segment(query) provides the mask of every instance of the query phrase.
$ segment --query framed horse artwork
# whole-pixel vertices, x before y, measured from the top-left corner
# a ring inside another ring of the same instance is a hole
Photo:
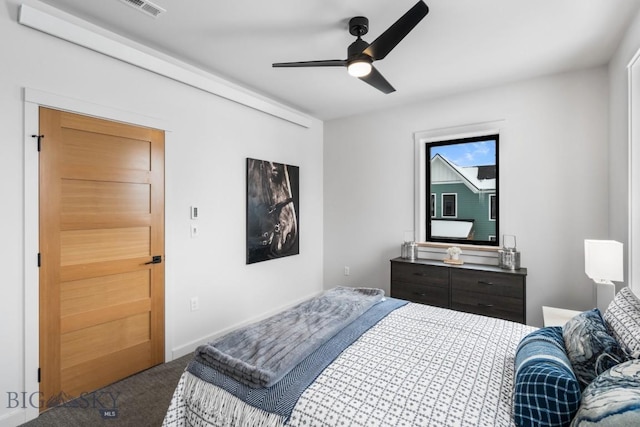
[[[299,254],[299,167],[262,160],[247,158],[246,241],[246,263],[249,264],[287,256]]]

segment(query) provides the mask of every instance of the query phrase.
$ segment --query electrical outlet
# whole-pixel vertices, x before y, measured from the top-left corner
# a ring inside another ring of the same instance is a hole
[[[197,297],[192,297],[190,301],[191,312],[192,311],[197,311],[199,308],[199,298]]]
[[[350,268],[347,266],[345,266],[344,269],[344,276],[349,276],[350,274]]]

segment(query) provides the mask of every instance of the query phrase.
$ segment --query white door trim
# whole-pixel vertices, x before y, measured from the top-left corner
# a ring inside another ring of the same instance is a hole
[[[22,405],[25,412],[25,422],[37,418],[40,410],[29,401],[31,396],[34,403],[38,401],[37,394],[39,390],[37,375],[39,364],[39,272],[37,264],[37,256],[39,249],[39,162],[37,147],[37,139],[31,136],[39,133],[39,110],[40,106],[141,126],[170,131],[169,121],[133,112],[58,95],[30,88],[24,88],[24,252],[24,335],[24,386],[23,390],[26,394],[26,404]],[[168,325],[172,325],[171,312],[165,303],[165,360],[171,360],[172,354],[169,350],[172,346]],[[169,301],[170,290],[169,279],[169,265],[165,265],[165,301]],[[168,199],[165,193],[165,206]],[[165,248],[168,242],[165,235]],[[42,142],[46,144],[46,135]]]
[[[640,176],[638,169],[640,162],[640,120],[637,115],[640,110],[640,61],[640,50],[638,50],[627,67],[628,77],[628,191],[628,237],[626,283],[636,295],[640,295],[640,286],[636,280],[636,276],[640,276],[640,197],[634,195],[640,187]]]

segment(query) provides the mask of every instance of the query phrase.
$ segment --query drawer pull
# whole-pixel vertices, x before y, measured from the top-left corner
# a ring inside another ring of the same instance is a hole
[[[492,286],[494,285],[494,283],[486,281],[481,280],[480,279],[477,283],[481,285]]]
[[[425,273],[415,272],[412,274],[416,276],[425,277],[429,275]]]
[[[487,304],[483,303],[479,303],[476,305],[483,307],[490,308],[494,306],[494,304]]]
[[[427,296],[427,293],[425,293],[413,292],[414,295],[423,297]]]

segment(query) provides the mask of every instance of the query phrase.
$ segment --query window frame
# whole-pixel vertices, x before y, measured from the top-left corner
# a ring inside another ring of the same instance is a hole
[[[500,205],[502,204],[500,196],[499,171],[499,147],[504,144],[504,136],[503,136],[506,120],[497,120],[479,123],[414,132],[414,236],[414,240],[428,246],[432,244],[436,246],[448,243],[462,245],[467,245],[479,248],[483,247],[489,250],[497,250],[499,246],[500,220]],[[476,240],[460,240],[433,238],[427,238],[427,218],[431,218],[427,209],[427,198],[431,191],[427,191],[427,165],[426,161],[428,145],[444,141],[480,137],[489,137],[493,135],[497,135],[496,156],[496,181],[495,204],[496,208],[495,231],[491,240],[484,241]]]

